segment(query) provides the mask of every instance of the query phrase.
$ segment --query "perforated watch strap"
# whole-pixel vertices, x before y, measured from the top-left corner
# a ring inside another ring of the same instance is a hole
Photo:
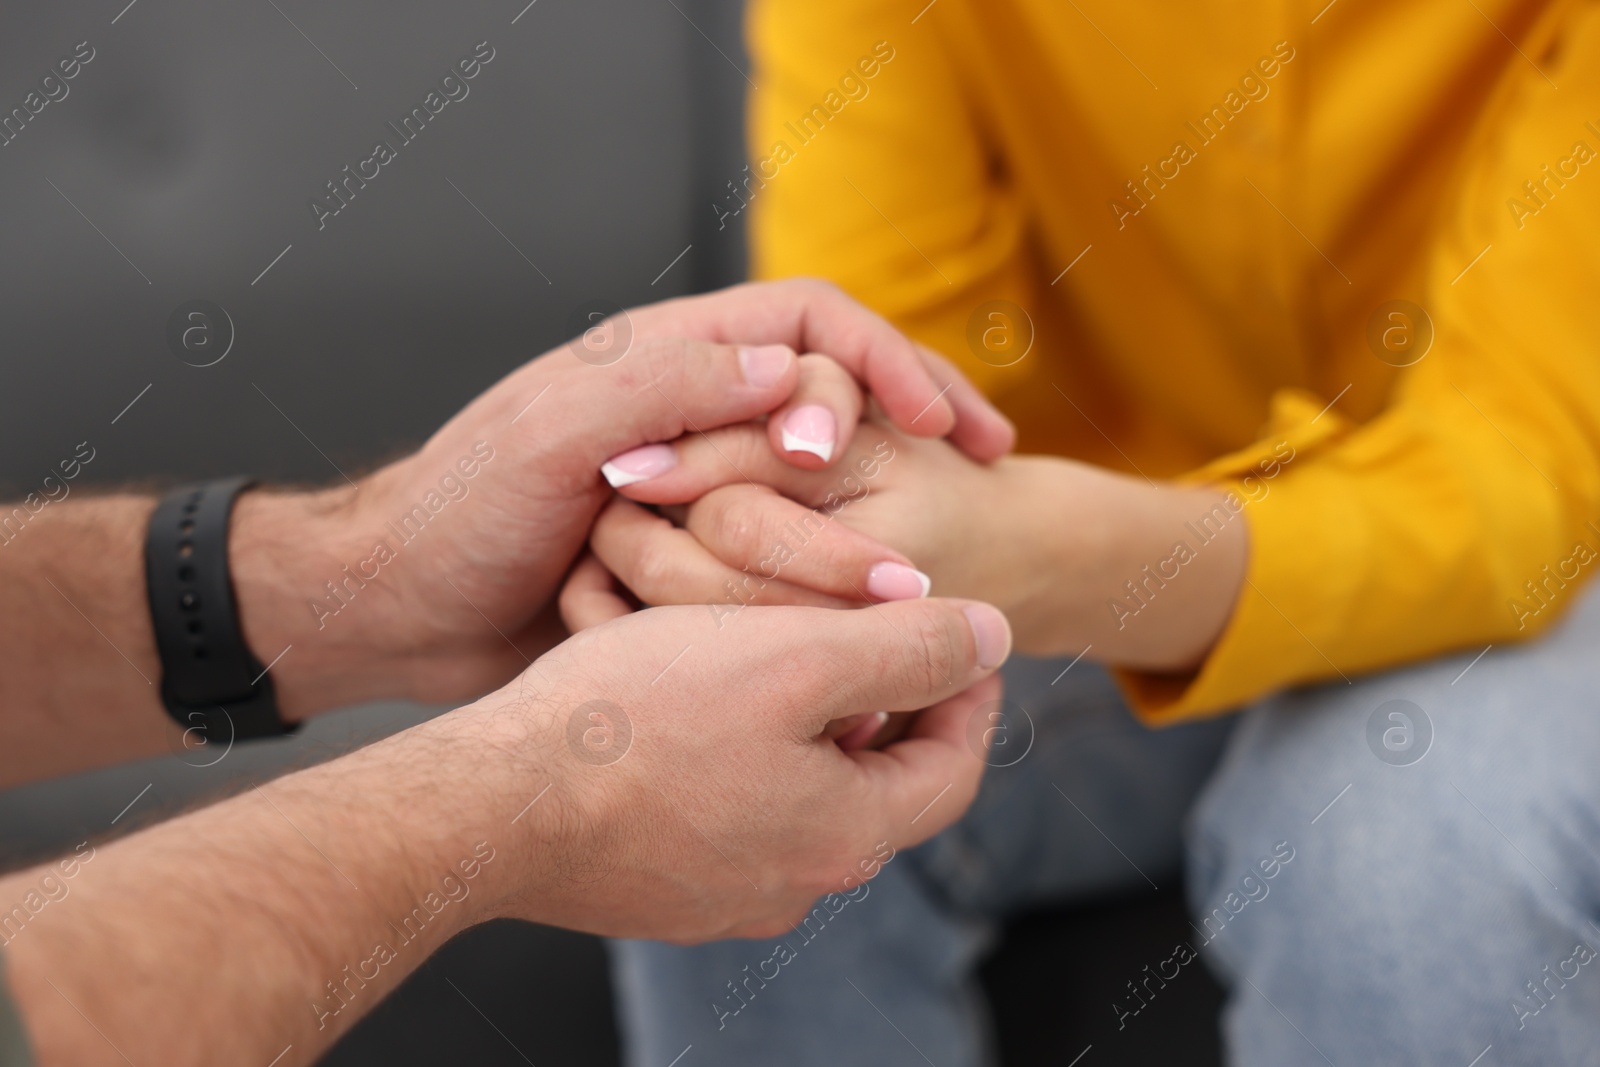
[[[203,729],[208,743],[280,735],[290,731],[278,714],[271,679],[246,644],[242,632],[229,567],[228,532],[232,508],[238,494],[253,484],[251,479],[239,477],[182,488],[166,495],[152,514],[146,545],[146,578],[154,632],[162,666],[161,697],[170,715],[186,730]]]

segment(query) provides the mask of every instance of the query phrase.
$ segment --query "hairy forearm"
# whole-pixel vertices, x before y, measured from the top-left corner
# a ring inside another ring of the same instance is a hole
[[[161,753],[180,743],[181,734],[160,704],[161,671],[147,600],[144,559],[145,532],[156,500],[145,496],[113,495],[52,504],[0,547],[0,787]],[[239,498],[230,532],[230,552],[238,607],[246,641],[260,663],[270,664],[282,714],[290,722],[358,700],[407,695],[399,671],[373,651],[365,629],[351,625],[334,634],[321,634],[307,602],[324,580],[339,576],[341,514],[354,490],[309,494],[246,493]],[[383,608],[375,603],[369,616],[382,618]]]
[[[87,765],[156,754],[175,733],[159,703],[160,666],[148,616],[143,565],[144,532],[155,501],[137,496],[111,496],[51,504],[0,548],[0,762],[0,785],[47,777]]]
[[[1224,629],[1245,578],[1249,544],[1245,515],[1230,506],[1223,491],[1150,482],[1051,458],[1032,457],[1013,460],[1010,475],[1022,489],[1013,498],[1025,502],[1019,523],[1025,548],[1012,612],[1020,649],[1037,654],[1076,655],[1088,648],[1090,658],[1137,669],[1180,672],[1198,666]]]
[[[0,931],[12,990],[42,1064],[151,1063],[171,1064],[270,1063],[292,1044],[295,1062],[311,1062],[431,953],[464,927],[495,915],[521,857],[536,854],[542,807],[511,823],[526,799],[516,792],[515,760],[483,760],[484,747],[492,744],[465,709],[321,767],[294,774],[198,812],[98,847],[81,848],[71,876],[53,864],[0,878]]]

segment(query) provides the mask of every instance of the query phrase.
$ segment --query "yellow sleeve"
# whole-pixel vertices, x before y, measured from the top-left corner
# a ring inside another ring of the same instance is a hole
[[[1458,650],[1472,651],[1533,636],[1559,618],[1600,563],[1600,175],[1600,8],[1587,4],[1562,27],[1552,49],[1534,52],[1544,73],[1520,62],[1483,118],[1430,240],[1421,304],[1433,322],[1433,343],[1420,362],[1404,371],[1389,409],[1363,427],[1348,427],[1307,397],[1284,393],[1274,405],[1273,422],[1259,444],[1213,463],[1199,475],[1233,488],[1253,539],[1247,580],[1225,632],[1197,674],[1176,679],[1124,672],[1120,679],[1142,715],[1164,723],[1225,710],[1280,687],[1320,680],[1333,681]],[[1260,462],[1285,443],[1295,455],[1266,478]]]
[[[1006,375],[946,343],[964,335],[972,308],[998,298],[1032,308],[1036,273],[1023,246],[1022,212],[1015,196],[995,173],[993,148],[983,143],[971,100],[940,37],[904,0],[754,0],[746,18],[757,89],[750,94],[748,131],[753,179],[750,189],[752,272],[763,279],[814,273],[826,263],[828,278],[920,340],[946,352],[984,389],[1011,384],[1016,372]]]

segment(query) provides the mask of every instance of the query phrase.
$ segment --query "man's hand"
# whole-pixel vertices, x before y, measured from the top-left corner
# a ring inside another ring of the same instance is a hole
[[[0,906],[47,894],[51,900],[6,931],[7,976],[42,1065],[269,1063],[292,1044],[296,1062],[310,1062],[452,935],[477,922],[507,915],[614,935],[686,940],[779,934],[825,893],[854,893],[892,851],[922,841],[957,819],[977,791],[983,763],[968,725],[1001,688],[993,672],[1010,650],[1005,618],[987,604],[918,599],[855,613],[803,608],[759,608],[723,625],[704,607],[643,611],[568,640],[513,683],[467,707],[343,757],[107,845],[84,846],[69,876],[53,865],[0,878]],[[830,719],[873,711],[925,709],[906,738],[879,752],[845,753],[822,735]]]
[[[606,367],[586,364],[567,348],[554,350],[512,374],[455,416],[419,452],[374,473],[354,491],[343,489],[308,498],[241,500],[236,517],[236,579],[247,638],[264,661],[289,644],[296,647],[275,672],[284,701],[326,701],[353,682],[404,687],[386,694],[441,701],[469,697],[503,682],[563,635],[540,615],[583,544],[594,517],[612,492],[598,471],[608,457],[643,443],[762,416],[794,392],[798,359],[787,346],[742,347],[669,338],[636,339],[626,358]],[[310,539],[295,537],[296,524],[315,533]],[[277,568],[256,566],[275,557],[283,561]]]
[[[247,637],[264,663],[292,643],[295,651],[274,671],[285,705],[348,703],[362,686],[391,686],[376,693],[437,701],[462,699],[500,683],[565,634],[548,606],[612,491],[601,471],[620,484],[672,451],[660,443],[773,414],[768,431],[775,463],[815,469],[827,459],[783,436],[791,413],[814,430],[822,409],[837,423],[830,451],[848,448],[866,387],[890,420],[910,435],[944,435],[985,458],[1005,452],[1014,440],[1008,423],[960,376],[830,285],[799,280],[746,286],[635,310],[607,336],[626,330],[633,338],[624,356],[597,360],[576,341],[527,364],[467,406],[414,455],[376,473],[359,487],[291,501],[246,498],[239,503],[237,575]]]
[[[780,933],[825,892],[843,892],[864,879],[858,865],[882,841],[897,849],[920,842],[947,824],[975,795],[983,763],[969,747],[967,728],[976,707],[1001,695],[992,672],[1010,651],[1005,617],[984,603],[924,599],[885,605],[878,612],[839,612],[809,608],[765,608],[726,622],[701,606],[648,610],[587,631],[553,650],[517,682],[480,701],[494,750],[524,753],[521,773],[531,793],[554,782],[541,825],[555,831],[529,850],[529,877],[505,904],[510,914],[614,936],[690,941]],[[830,722],[876,711],[924,710],[907,739],[882,752],[845,753],[825,735]],[[936,808],[916,818],[938,796]]]
[[[723,343],[783,343],[800,352],[823,353],[843,367],[883,409],[886,420],[906,434],[922,437],[946,437],[959,449],[981,463],[1009,454],[1015,443],[1015,429],[949,361],[924,346],[909,341],[887,321],[862,307],[836,286],[817,279],[799,278],[778,282],[744,284],[712,294],[664,302],[635,311],[631,316],[636,336],[681,336]],[[787,452],[782,433],[788,415],[808,401],[809,386],[803,376],[797,395],[773,416],[768,434],[776,451]],[[832,411],[838,422],[839,451],[849,442],[855,423],[842,406]],[[818,400],[837,395],[819,386]],[[790,455],[802,467],[814,469],[803,457]]]
[[[465,700],[500,685],[565,635],[549,602],[580,549],[595,516],[613,492],[600,470],[660,461],[661,441],[769,415],[769,453],[780,464],[813,470],[827,463],[818,444],[784,436],[790,422],[814,437],[834,422],[834,461],[849,446],[866,388],[888,418],[910,435],[945,435],[975,456],[999,455],[1014,441],[1009,424],[948,366],[922,352],[889,324],[823,282],[795,281],[746,286],[643,308],[529,363],[486,392],[438,432],[421,451],[349,486],[312,493],[249,492],[239,497],[231,529],[230,556],[244,637],[276,686],[280,710],[288,722],[361,701],[400,697],[442,702]],[[153,501],[126,495],[37,506],[0,552],[0,706],[0,785],[158,754],[179,737],[157,700],[160,669],[144,590],[143,541]],[[632,339],[625,349],[605,347],[624,333]]]

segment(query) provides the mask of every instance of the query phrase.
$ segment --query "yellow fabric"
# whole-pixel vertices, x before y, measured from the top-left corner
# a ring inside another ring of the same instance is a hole
[[[752,173],[732,207],[748,200],[757,275],[824,275],[959,363],[1018,422],[1024,451],[1057,453],[1155,477],[1199,477],[1235,486],[1252,534],[1248,579],[1225,632],[1199,672],[1181,678],[1123,674],[1123,685],[1143,715],[1165,722],[1225,710],[1269,691],[1527,637],[1556,619],[1593,569],[1600,537],[1600,319],[1600,5],[1529,0],[1360,0],[1175,4],[1142,0],[756,0],[750,12]],[[1036,339],[1019,363],[997,369],[968,351],[969,317],[991,299],[1026,308]],[[1369,318],[1391,299],[1426,307],[1435,337],[1421,362],[1397,371],[1368,345]],[[1293,453],[1265,478],[1262,459]]]

